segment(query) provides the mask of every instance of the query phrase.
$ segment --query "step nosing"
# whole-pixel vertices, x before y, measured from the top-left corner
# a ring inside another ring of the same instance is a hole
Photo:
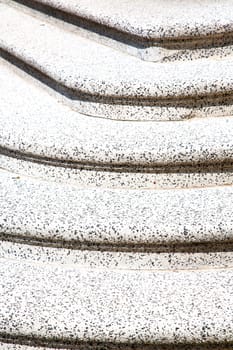
[[[16,42],[14,36],[14,32],[12,32],[10,37],[10,34],[6,32],[7,33],[2,33],[2,48],[4,47],[6,50],[9,41],[9,45],[8,51],[10,48],[10,51],[19,57],[22,56],[26,61],[30,56],[30,63],[34,65],[36,69],[37,68],[42,68],[43,66],[42,62],[43,60],[43,53],[41,57],[38,57],[41,55],[37,55],[37,61],[34,57],[33,51],[36,48],[24,47],[24,53],[20,47],[20,46],[19,42]],[[162,87],[162,85],[159,88],[159,85],[157,89],[155,85],[154,88],[154,92],[152,96],[152,94],[147,96],[146,93],[145,87],[144,86],[144,91],[136,93],[135,96],[136,97],[140,100],[146,99],[149,101],[152,97],[155,101],[156,99],[156,88],[157,90],[157,94],[158,94],[157,98],[163,102],[163,99],[169,99],[174,97],[170,96],[165,96],[171,94],[171,89],[167,86]],[[230,90],[230,86],[228,83],[224,88],[224,82],[221,82],[222,87],[218,88],[217,87],[217,81],[209,81],[209,86],[200,86],[200,90],[198,94],[194,92],[194,96],[205,96],[213,94],[214,94],[215,89],[217,93],[226,93],[227,95],[228,91],[227,86]],[[118,58],[122,60],[122,64],[125,63],[126,65],[132,61],[132,64],[137,66],[141,68],[146,73],[152,72],[152,66],[156,69],[156,65],[151,65],[146,63],[142,63],[137,60],[135,61],[134,62],[133,58],[130,58],[124,55],[123,55]],[[110,86],[108,87],[108,83],[106,83],[105,88],[106,92],[102,95],[114,99],[114,98],[119,99],[119,95],[121,99],[128,98],[130,103],[130,97],[131,93],[129,88],[124,90],[124,87],[122,91],[123,92],[124,92],[121,97],[120,94],[120,90],[117,94],[116,92],[111,94],[110,91],[111,91]],[[191,91],[190,92],[185,88],[177,91],[176,93],[182,97],[182,99],[187,96],[192,94],[191,93],[193,87],[189,87]],[[71,37],[72,39],[73,35],[72,33],[67,33],[63,30],[59,28],[57,29],[56,27],[49,24],[47,24],[48,27],[52,29],[54,27],[54,31],[53,35],[57,34],[56,33],[56,30],[60,32],[64,32],[64,36],[66,35]],[[40,28],[40,20],[37,20],[33,18],[31,18],[31,24],[29,25],[34,25],[37,30],[43,30],[41,29]],[[88,94],[90,95],[94,94],[96,99],[97,97],[101,95],[101,90],[94,92],[94,90],[91,92],[89,88]],[[106,55],[105,51],[109,51],[109,56],[110,56],[110,52],[111,52],[109,48],[100,47],[99,50],[99,55],[101,55],[103,50]],[[60,49],[64,46],[65,49],[65,44],[63,44],[58,48],[54,47],[51,49],[55,52],[53,53],[59,52]],[[94,47],[98,48],[98,44],[96,44],[92,42],[90,42],[90,47]],[[75,80],[71,85],[71,81],[70,84],[71,89],[77,89],[77,87],[75,87]],[[17,17],[17,10],[12,9],[11,11],[9,10],[13,14]],[[56,75],[55,71],[50,67],[51,72],[51,76]],[[78,45],[84,45],[85,39],[84,41],[83,37]],[[22,13],[22,15],[21,16],[26,18],[31,16],[26,15]],[[26,27],[22,26],[22,24],[21,23],[22,29],[23,30],[25,30],[25,36],[26,34]],[[85,92],[85,84],[80,91]],[[193,63],[189,63],[191,69],[194,67]],[[213,91],[208,91],[210,88],[210,84],[212,84],[213,85],[211,89]],[[37,43],[38,50],[39,52],[40,43]],[[49,37],[48,35],[48,42],[50,42],[51,37],[50,39],[51,33]],[[63,60],[67,60],[68,58],[63,56]],[[196,67],[200,67],[199,62],[198,64],[197,62]],[[60,83],[63,79],[60,75]],[[137,89],[140,89],[140,83],[137,87]],[[47,58],[49,61],[49,54],[48,52]],[[49,29],[44,29],[49,33]],[[69,45],[75,45],[73,42]],[[171,69],[173,65],[172,66],[171,64],[169,69]],[[179,65],[177,65],[173,67],[179,67]],[[81,77],[85,78],[85,74]],[[211,77],[215,76],[212,73]],[[132,75],[134,71],[132,69]],[[65,80],[65,76],[63,72],[64,78]],[[162,78],[161,71],[160,73],[160,74]],[[175,84],[176,79],[173,83]],[[206,63],[208,66],[208,61]],[[145,82],[143,79],[139,77],[141,79]],[[136,81],[134,77],[134,82]],[[214,88],[214,83],[216,85]],[[88,42],[88,39],[85,40]],[[110,61],[111,63],[111,58],[110,59],[109,63]],[[125,82],[128,82],[125,80],[124,78]],[[10,44],[11,41],[12,44]],[[104,54],[103,57],[104,59]],[[96,58],[98,57],[97,55]],[[224,59],[223,62],[224,64]],[[168,69],[167,67],[166,70]],[[158,72],[159,74],[159,69]],[[174,76],[174,71],[173,74]],[[133,95],[133,90],[132,93]],[[110,102],[109,100],[108,103]]]
[[[155,350],[155,344],[145,343],[137,343],[98,341],[93,340],[87,341],[78,341],[49,339],[37,337],[29,337],[22,335],[18,335],[13,337],[6,333],[2,333],[0,336],[0,342],[4,344],[24,346],[30,347],[30,349],[26,348],[25,350],[32,350],[36,347],[39,347],[38,350],[42,350],[53,349],[57,350],[59,349],[70,350],[68,349],[77,350],[99,350],[103,349],[110,350]],[[203,343],[197,342],[192,344],[183,343],[177,344],[171,348],[172,344],[161,343],[157,343],[156,346],[159,350],[197,350],[197,346],[199,350],[209,350],[211,346],[211,350],[232,350],[233,342],[222,342],[224,343],[213,342]]]
[[[139,249],[143,242],[143,249],[162,250],[161,246],[170,245],[175,250],[183,250],[178,246],[193,247],[189,249],[204,250],[205,242],[209,246],[211,242],[215,242],[217,249],[231,250],[233,226],[231,219],[232,211],[231,207],[233,186],[214,188],[158,191],[138,190],[107,190],[91,188],[87,189],[79,189],[72,185],[53,183],[2,172],[0,177],[2,190],[1,195],[2,210],[0,227],[3,237],[13,238],[14,236],[47,242],[62,242],[71,246],[83,243],[88,250],[87,243],[93,246],[116,247],[127,250],[127,247]]]
[[[76,251],[111,252],[125,252],[134,254],[135,253],[168,253],[172,254],[179,253],[209,253],[210,255],[213,253],[227,253],[233,251],[233,238],[225,240],[223,239],[208,241],[199,241],[195,240],[187,242],[179,242],[174,240],[161,242],[147,243],[143,241],[139,242],[112,242],[107,243],[101,242],[93,242],[90,240],[78,241],[74,239],[72,240],[57,240],[50,238],[40,238],[36,236],[30,236],[26,234],[22,234],[18,235],[13,233],[11,234],[0,232],[0,238],[2,242],[16,243],[21,245],[34,246],[59,249],[62,248]]]
[[[3,338],[18,338],[23,335],[26,339],[37,338],[74,343],[81,342],[128,344],[174,345],[213,344],[232,344],[231,320],[232,316],[229,307],[232,301],[232,268],[227,268],[222,270],[198,271],[159,272],[98,270],[93,269],[85,270],[72,267],[45,265],[39,265],[22,261],[0,260],[0,272],[4,281],[2,287],[0,320],[2,320],[0,331]],[[49,298],[44,300],[48,292]]]
[[[166,35],[162,24],[157,36],[151,37],[151,32],[148,28],[143,35],[144,29],[142,28],[138,32],[127,31],[127,26],[123,28],[109,24],[111,23],[98,22],[98,18],[89,18],[82,14],[75,14],[67,9],[65,4],[59,8],[54,4],[49,5],[49,2],[34,1],[34,3],[24,0],[16,0],[14,1],[7,1],[8,5],[18,8],[24,12],[31,14],[34,17],[40,17],[51,23],[55,23],[59,26],[62,26],[69,31],[74,32],[98,43],[113,48],[117,52],[121,51],[125,53],[136,57],[141,60],[155,62],[171,62],[204,58],[209,57],[226,57],[232,54],[232,25],[228,23],[221,26],[219,19],[217,26],[215,22],[215,30],[206,27],[203,32],[198,32],[198,27],[203,27],[203,23],[199,23],[194,32],[186,33],[181,31],[178,35],[173,36],[174,26]],[[120,24],[119,19],[115,23]],[[187,30],[190,28],[186,25]],[[157,22],[158,16],[155,22]]]
[[[139,94],[134,96],[130,95],[109,94],[89,91],[84,87],[84,89],[79,88],[77,83],[69,84],[64,80],[52,75],[42,66],[22,55],[17,53],[14,49],[8,48],[5,45],[0,48],[0,56],[8,61],[56,91],[62,95],[64,95],[71,100],[79,100],[87,102],[108,103],[106,104],[113,105],[140,106],[181,107],[186,107],[191,109],[203,104],[207,106],[232,105],[233,88],[229,84],[225,87],[220,87],[219,90],[213,91],[204,91],[209,89],[208,84],[201,90],[189,95],[183,91],[180,95],[172,93],[164,96],[154,95],[143,96]],[[218,82],[212,82],[213,90],[214,90]],[[188,86],[186,92],[191,88]],[[192,107],[188,107],[190,103]]]
[[[159,43],[160,45],[164,44],[175,43],[181,41],[184,46],[187,40],[203,40],[214,37],[232,35],[233,28],[232,30],[233,23],[227,26],[226,24],[220,29],[218,29],[217,33],[211,29],[205,33],[180,33],[175,36],[172,35],[172,33],[155,36],[150,36],[151,28],[148,28],[148,34],[143,32],[143,28],[139,28],[141,32],[137,34],[129,31],[124,31],[124,28],[116,27],[110,24],[105,24],[104,22],[98,21],[98,17],[95,19],[81,14],[72,10],[72,3],[70,9],[64,5],[59,7],[55,3],[48,1],[36,1],[32,2],[27,0],[14,0],[14,2],[24,5],[53,17],[58,18],[78,26],[83,26],[88,29],[95,30],[99,33],[107,36],[112,34],[113,38],[115,34],[117,40],[122,40],[121,34],[125,38],[134,42],[144,45]],[[161,34],[165,31],[161,26],[158,30]],[[97,26],[94,29],[93,26]]]
[[[4,25],[5,30],[1,34],[2,55],[36,76],[73,101],[82,112],[93,115],[99,115],[101,111],[106,116],[107,111],[116,110],[111,118],[122,119],[139,118],[139,113],[144,113],[140,119],[153,118],[157,120],[169,118],[177,119],[188,118],[206,113],[206,108],[212,108],[220,113],[232,107],[232,84],[231,59],[194,61],[172,64],[153,64],[119,53],[117,63],[115,59],[116,54],[114,50],[81,37],[77,39],[74,33],[67,32],[53,25],[34,18],[13,8],[2,6],[10,18]],[[36,32],[45,38],[43,43],[38,41],[32,46]],[[171,116],[167,115],[169,108],[175,108]],[[9,31],[13,21],[16,28]],[[57,36],[59,45],[53,44]],[[25,17],[25,21],[19,21],[20,16]],[[167,75],[171,75],[170,81],[167,80]],[[54,64],[54,55],[58,58]],[[122,111],[123,117],[117,116]],[[47,47],[45,56],[44,47]],[[183,113],[178,113],[178,108]],[[85,61],[85,65],[81,64]]]
[[[70,350],[68,349],[77,350],[99,350],[103,349],[110,350],[155,350],[155,344],[143,343],[131,343],[99,341],[92,340],[88,341],[70,341],[51,339],[43,339],[35,337],[28,337],[23,335],[13,336],[15,337],[10,336],[6,333],[2,333],[0,336],[0,342],[7,345],[8,344],[13,346],[24,346],[31,347],[24,350],[32,350],[35,348],[39,347],[38,350],[42,350],[53,349],[57,350],[59,349]],[[157,350],[198,350],[209,350],[211,346],[211,350],[232,350],[233,342],[227,342],[222,343],[214,342],[202,343],[198,342],[191,344],[183,343],[177,344],[174,349],[174,345],[161,343],[156,344]],[[21,349],[15,349],[17,350],[22,350]]]
[[[145,162],[147,163],[139,162],[122,162],[114,162],[114,159],[111,159],[107,162],[87,161],[57,158],[53,158],[42,155],[22,151],[15,149],[0,146],[0,154],[4,156],[11,157],[19,160],[23,160],[29,162],[53,166],[56,167],[62,167],[74,169],[91,170],[106,172],[112,171],[110,172],[140,173],[187,173],[189,174],[222,171],[231,172],[233,168],[233,157],[229,159],[219,159],[219,161],[205,159],[201,161],[193,161],[193,160],[181,162],[162,163],[158,162]]]
[[[225,350],[233,348],[233,318],[231,306],[233,302],[233,114],[233,5],[230,0],[175,1],[147,0],[147,6],[138,0],[69,0],[0,0],[1,25],[0,38],[0,193],[0,348],[7,350],[59,349],[96,350]]]
[[[143,123],[128,121],[116,121],[99,118],[91,118],[83,115],[73,110],[59,99],[30,77],[19,74],[13,70],[11,65],[5,62],[1,65],[2,81],[2,105],[1,120],[7,119],[8,123],[2,122],[1,131],[1,153],[11,152],[12,156],[26,157],[38,161],[44,160],[57,165],[72,167],[96,167],[103,171],[123,169],[127,172],[132,170],[136,172],[145,171],[161,171],[157,168],[162,167],[167,171],[173,171],[174,167],[182,166],[183,171],[192,170],[199,172],[207,166],[213,167],[207,171],[214,171],[214,167],[227,169],[233,158],[231,129],[233,122],[232,116],[194,119],[188,121],[155,123],[157,122]],[[186,167],[189,163],[190,169]]]

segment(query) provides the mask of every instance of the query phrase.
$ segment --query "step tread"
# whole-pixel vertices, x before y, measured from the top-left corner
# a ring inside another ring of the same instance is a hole
[[[129,246],[130,249],[139,249],[143,247],[155,248],[160,245],[179,245],[199,243],[223,243],[231,242],[233,238],[232,208],[233,192],[233,186],[179,190],[115,190],[92,188],[78,188],[72,185],[49,182],[22,176],[9,172],[1,171],[1,209],[0,226],[3,239],[9,238],[13,240],[17,238],[32,241],[51,242],[58,245],[63,241],[74,245],[86,244],[90,246],[101,245],[115,249]]]
[[[35,80],[26,75],[20,75],[9,65],[1,61],[1,79],[0,83],[1,95],[0,115],[1,125],[0,145],[4,148],[15,151],[33,158],[49,159],[60,162],[70,161],[79,164],[89,164],[110,167],[122,165],[144,167],[173,166],[181,164],[193,165],[203,163],[207,165],[213,163],[231,162],[233,158],[233,146],[232,133],[233,121],[232,117],[195,119],[185,122],[164,122],[160,123],[148,122],[124,122],[84,116],[72,110],[60,100],[45,90],[43,84],[37,84]]]
[[[1,287],[0,312],[0,333],[13,337],[23,336],[30,339],[47,339],[49,343],[82,341],[124,343],[160,343],[171,344],[188,343],[229,342],[233,341],[232,316],[232,311],[230,307],[233,301],[233,273],[232,269],[220,270],[173,272],[157,272],[121,271],[82,269],[54,265],[34,264],[22,261],[1,259],[0,264]]]
[[[1,47],[52,78],[69,89],[92,96],[100,96],[111,99],[126,99],[133,98],[158,100],[162,99],[179,99],[192,96],[213,94],[227,92],[232,92],[233,71],[232,60],[228,58],[221,60],[217,59],[165,64],[161,63],[156,64],[142,61],[87,39],[65,30],[59,27],[6,5],[1,4],[0,9],[2,14],[0,43]]]
[[[230,255],[233,238],[233,186],[169,190],[137,190],[82,187],[38,179],[0,170],[0,240],[7,244],[1,249],[0,266],[0,341],[29,345],[55,347],[92,346],[132,346],[164,344],[173,347],[182,344],[233,344],[233,321],[231,307],[233,300],[233,272]],[[91,172],[98,166],[103,170],[129,169],[142,172],[142,168],[165,167],[194,166],[197,172],[199,165],[231,164],[233,160],[232,117],[196,119],[186,122],[143,123],[115,121],[84,116],[73,110],[65,98],[8,63],[1,61],[0,148],[0,168],[2,159],[7,157],[28,163],[67,167],[88,165]],[[27,67],[31,66],[77,94],[113,99],[152,99],[180,99],[207,94],[232,93],[233,69],[231,60],[226,59],[162,65],[146,63],[119,52],[116,61],[116,51],[82,37],[63,28],[4,4],[0,2],[1,21],[0,48],[20,59]],[[122,5],[121,10],[130,8],[131,0],[114,4],[109,13],[98,7],[107,3],[101,0],[93,6],[93,13],[89,12],[91,2],[81,0],[78,11],[83,10],[83,16],[91,16],[95,13],[95,20],[105,22],[110,17],[109,26],[116,26],[117,18],[112,15]],[[216,10],[218,2],[208,2],[209,15],[205,11],[198,23],[191,22],[188,35],[210,34],[216,15],[209,9]],[[125,19],[132,25],[131,33],[144,28],[139,35],[144,36],[168,35],[169,29],[162,34],[158,32],[160,24],[149,34],[144,11],[139,26],[133,24],[140,12],[139,1],[137,8],[127,17],[123,16],[118,29],[124,30]],[[159,265],[165,257],[176,252],[177,247],[186,262],[182,270],[174,270],[173,263],[167,270]],[[103,253],[118,264],[126,251],[129,265],[92,264],[90,260]],[[226,1],[221,24],[223,30],[231,30],[232,14],[224,15],[230,1]],[[187,16],[174,31],[174,37],[183,31]],[[141,252],[148,254],[146,266],[134,263],[142,258]],[[214,21],[206,22],[206,27],[198,27],[204,17]],[[159,7],[159,2],[148,0],[148,6]],[[148,18],[150,31],[155,12],[151,11],[152,15]],[[157,261],[157,266],[149,268],[151,259]],[[193,18],[200,10],[198,2]],[[178,12],[185,3],[180,0]],[[41,0],[52,5],[54,0]],[[67,6],[71,10],[76,1]],[[161,22],[166,14],[164,6]],[[216,251],[209,251],[210,246],[215,247]],[[65,5],[62,0],[55,6]],[[211,268],[211,256],[215,262]]]
[[[192,0],[188,2],[184,0],[175,1],[171,0],[165,2],[160,0],[147,0],[146,5],[140,0],[118,0],[120,1],[99,0],[94,2],[91,0],[60,0],[34,0],[32,3],[44,4],[63,11],[117,30],[146,39],[158,40],[176,38],[182,38],[193,36],[213,35],[220,33],[229,32],[233,30],[233,25],[232,4],[231,0],[224,0],[220,1],[207,0],[200,2]]]

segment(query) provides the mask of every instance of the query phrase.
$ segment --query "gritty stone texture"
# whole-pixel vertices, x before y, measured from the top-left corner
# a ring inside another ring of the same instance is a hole
[[[64,166],[64,164],[56,165],[43,161],[41,162],[34,159],[22,159],[22,153],[19,159],[13,155],[8,156],[0,154],[0,164],[2,169],[9,170],[14,173],[42,179],[75,185],[81,188],[84,187],[92,188],[94,187],[116,189],[146,189],[150,190],[159,189],[168,189],[206,187],[228,185],[232,185],[233,181],[233,168],[232,164],[224,165],[214,165],[206,167],[200,166],[193,167],[177,166],[170,169],[165,167],[157,169],[155,168],[141,168],[130,170],[130,167],[118,169],[112,165],[108,170],[94,166],[86,167],[77,165],[77,167]]]
[[[232,210],[233,186],[204,189],[159,191],[82,189],[72,186],[26,178],[1,171],[1,197],[2,205],[0,221],[1,232],[6,236],[28,240],[39,240],[57,243],[66,242],[75,246],[82,244],[97,246],[109,246],[113,249],[124,248],[135,249],[148,248],[162,245],[203,243],[232,242],[233,237],[232,233],[233,229]]]
[[[112,49],[82,37],[78,37],[76,34],[26,14],[7,5],[1,4],[0,9],[2,14],[0,44],[1,49],[24,62],[24,69],[30,66],[37,70],[35,74],[40,75],[40,79],[44,79],[55,88],[72,98],[74,107],[83,113],[98,116],[115,119],[170,120],[176,120],[198,116],[204,116],[208,113],[227,114],[232,112],[232,93],[233,71],[231,58],[223,59],[206,59],[189,62],[158,64],[141,61],[131,56],[118,52],[116,61],[116,51]],[[202,96],[201,100],[196,98]]]
[[[184,60],[215,55],[223,56],[232,53],[232,36],[233,20],[232,11],[233,7],[231,0],[219,1],[214,0],[196,1],[172,1],[151,0],[144,3],[140,1],[111,1],[101,0],[93,2],[89,1],[42,0],[33,1],[23,0],[16,1],[73,24],[76,29],[85,28],[90,38],[94,38],[101,42],[135,55],[145,60]]]
[[[233,119],[231,117],[196,119],[187,122],[165,123],[153,123],[124,122],[88,117],[79,114],[63,103],[57,96],[52,96],[51,91],[44,90],[42,84],[37,84],[25,74],[19,76],[18,71],[13,71],[10,65],[1,63],[1,73],[0,138],[1,152],[15,151],[11,156],[17,156],[26,159],[20,161],[12,158],[1,156],[0,163],[1,167],[35,176],[47,177],[56,179],[62,177],[65,182],[67,177],[79,185],[136,188],[142,187],[153,188],[188,187],[192,186],[222,184],[232,184],[233,143],[232,136]],[[43,163],[41,167],[32,161]]]
[[[206,244],[203,251],[197,247],[188,251],[188,247],[184,247],[183,251],[175,250],[174,247],[168,246],[158,253],[156,249],[137,251],[132,249],[129,251],[123,250],[122,248],[115,246],[115,250],[111,250],[111,247],[105,247],[105,250],[97,250],[97,247],[93,247],[89,246],[89,249],[81,249],[81,246],[75,248],[65,248],[58,244],[52,244],[49,242],[40,242],[40,245],[35,245],[35,241],[26,240],[23,244],[19,239],[7,237],[8,241],[3,240],[7,238],[2,233],[1,237],[2,241],[0,247],[0,258],[12,260],[25,260],[29,262],[48,264],[67,265],[82,268],[90,268],[118,270],[145,270],[149,271],[168,270],[194,270],[233,267],[233,252],[228,250],[232,249],[232,244]]]
[[[231,306],[233,301],[233,162],[232,120],[233,72],[232,58],[233,6],[230,0],[178,1],[139,0],[97,1],[83,0],[66,2],[62,0],[14,1],[0,0],[1,23],[0,28],[0,97],[0,348],[6,350],[60,349],[93,350],[220,350],[233,349],[233,319]],[[85,27],[71,21],[76,15],[89,25]],[[163,60],[159,63],[146,62],[125,53],[136,55],[144,59]],[[50,17],[40,7],[42,3],[49,6]],[[65,17],[61,18],[57,9],[62,9]]]
[[[231,350],[233,345],[229,344],[209,344],[181,345],[176,345],[172,344],[168,345],[145,345],[139,344],[141,345],[117,344],[105,344],[101,343],[97,344],[89,343],[84,343],[76,345],[63,345],[65,346],[60,345],[59,348],[55,345],[52,349],[57,350],[61,349],[64,350],[104,350],[102,349],[109,350],[168,350]],[[21,339],[21,345],[12,343],[12,339],[11,342],[6,343],[0,342],[1,350],[36,350],[34,345],[31,346],[25,345],[25,340],[24,343]],[[51,348],[46,346],[43,341],[39,341],[41,346],[37,346],[37,350],[51,350]],[[29,341],[28,344],[34,343],[33,341]]]
[[[89,20],[95,21],[107,26],[112,27],[124,32],[148,39],[167,39],[183,37],[196,37],[206,35],[214,35],[233,31],[233,25],[232,2],[229,0],[210,0],[196,1],[192,0],[188,2],[184,0],[167,0],[166,2],[159,0],[147,0],[146,4],[139,0],[120,0],[116,2],[107,0],[96,0],[94,3],[90,0],[70,0],[67,2],[64,0],[33,0],[32,2],[43,3],[75,14],[81,17],[85,17]]]
[[[232,311],[230,307],[233,301],[233,273],[231,269],[222,270],[174,272],[119,271],[88,269],[80,269],[68,266],[44,265],[1,259],[0,266],[1,289],[0,310],[0,331],[3,335],[6,331],[11,337],[23,334],[27,337],[46,339],[52,344],[53,340],[63,342],[87,341],[91,339],[95,342],[100,341],[120,343],[158,343],[172,344],[181,343],[232,342],[233,338],[232,329]]]

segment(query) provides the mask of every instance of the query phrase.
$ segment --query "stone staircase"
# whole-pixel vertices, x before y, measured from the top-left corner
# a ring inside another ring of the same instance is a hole
[[[148,61],[171,61],[213,56],[226,56],[232,54],[233,34],[233,20],[231,0],[223,0],[219,1],[211,0],[198,1],[170,0],[164,2],[160,0],[147,0],[146,3],[140,0],[120,1],[98,0],[94,2],[90,0],[69,0],[17,0],[17,2],[73,25],[75,30],[89,38]]]
[[[81,0],[0,0],[0,90],[0,205],[0,349],[7,350],[61,349],[94,350],[219,350],[233,349],[233,82],[233,4],[231,0],[177,1],[141,0],[99,1]]]

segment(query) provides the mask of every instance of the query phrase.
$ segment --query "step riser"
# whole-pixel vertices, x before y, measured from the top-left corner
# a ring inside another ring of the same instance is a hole
[[[69,247],[90,246],[113,250],[118,247],[124,251],[142,251],[157,251],[164,247],[178,247],[194,245],[217,244],[228,244],[233,241],[232,208],[233,187],[224,187],[199,189],[156,191],[138,190],[109,190],[86,188],[80,189],[67,184],[61,184],[24,177],[1,171],[1,199],[4,203],[1,214],[1,232],[8,237],[16,237],[44,243],[48,242],[60,246],[62,241]]]
[[[131,187],[147,187],[157,188],[196,186],[207,184],[231,184],[232,162],[233,156],[232,135],[233,117],[196,119],[183,122],[149,123],[123,122],[87,117],[75,112],[48,88],[20,70],[15,68],[5,61],[1,61],[1,92],[2,98],[0,119],[2,124],[0,149],[0,153],[9,156],[9,169],[17,170],[17,162],[12,157],[20,159],[18,163],[19,170],[23,172],[23,161],[26,167],[36,167],[38,163],[48,166],[48,173],[53,173],[57,178],[71,175],[72,179],[85,185],[85,178],[82,179],[81,170],[83,175],[87,174],[87,182],[92,178],[90,170],[94,170],[98,176],[93,184],[117,186],[118,180],[122,181],[122,187],[130,187],[130,181],[136,179]],[[2,157],[4,168],[8,170],[8,165]],[[11,162],[16,162],[12,168]],[[178,175],[177,182],[173,182]],[[42,175],[46,172],[44,168]]]
[[[188,120],[192,118],[203,118],[210,117],[228,116],[233,114],[233,95],[230,91],[211,96],[199,96],[199,98],[194,97],[169,101],[165,99],[164,101],[142,100],[136,98],[132,99],[129,98],[121,100],[112,97],[108,98],[85,94],[78,90],[74,91],[68,86],[64,85],[54,76],[50,76],[48,72],[42,71],[42,67],[38,65],[35,61],[28,60],[20,55],[14,50],[9,50],[8,46],[3,45],[0,49],[0,56],[51,88],[60,94],[60,98],[74,110],[85,115],[116,120],[135,121],[177,121]]]
[[[232,100],[232,86],[233,72],[230,58],[219,60],[215,59],[178,63],[167,63],[164,71],[163,64],[153,64],[144,62],[118,52],[119,62],[115,60],[116,51],[77,35],[63,28],[31,16],[13,7],[1,4],[1,11],[6,14],[7,21],[3,21],[0,45],[3,56],[35,76],[72,101],[72,107],[84,114],[113,119],[132,120],[180,120],[211,115],[225,115],[233,113]],[[37,36],[46,38],[44,43],[36,40]],[[59,46],[53,43],[59,41]],[[95,70],[90,68],[95,65]],[[172,77],[170,82],[168,76]]]
[[[30,261],[35,263],[50,264],[72,265],[77,268],[89,268],[119,270],[164,271],[197,270],[233,268],[233,260],[232,243],[218,244],[193,245],[180,247],[166,247],[160,248],[161,252],[147,252],[133,251],[133,247],[129,248],[129,251],[121,251],[119,247],[93,247],[89,246],[89,250],[83,246],[73,246],[73,248],[65,248],[65,243],[48,244],[50,243],[33,240],[30,243],[27,238],[25,240],[11,236],[0,234],[1,239],[0,254],[0,258],[12,260],[16,259],[19,261]]]
[[[129,344],[111,344],[103,343],[95,344],[94,342],[90,343],[70,344],[61,344],[55,343],[52,345],[51,343],[49,344],[45,341],[37,339],[30,339],[16,338],[14,339],[5,337],[0,343],[1,350],[35,350],[35,346],[37,350],[232,350],[232,344],[217,344],[202,345],[200,344],[188,345],[141,345],[133,344],[132,346]]]
[[[135,172],[133,167],[129,168],[125,168],[109,167],[105,169],[92,166],[81,165],[80,167],[74,163],[74,167],[67,165],[52,164],[48,162],[35,160],[26,160],[20,155],[15,157],[11,157],[0,154],[0,164],[1,168],[14,173],[42,179],[75,185],[79,187],[97,187],[117,189],[146,189],[150,190],[167,189],[210,187],[215,186],[224,186],[233,184],[233,165],[216,165],[204,167],[200,166],[196,167],[176,167],[169,169],[165,167],[158,170],[154,169],[149,169],[137,168]]]
[[[0,96],[0,349],[6,350],[233,350],[233,345],[233,172],[233,11],[232,0],[168,0],[164,2],[159,0],[102,0],[0,0],[1,27],[0,34]]]

